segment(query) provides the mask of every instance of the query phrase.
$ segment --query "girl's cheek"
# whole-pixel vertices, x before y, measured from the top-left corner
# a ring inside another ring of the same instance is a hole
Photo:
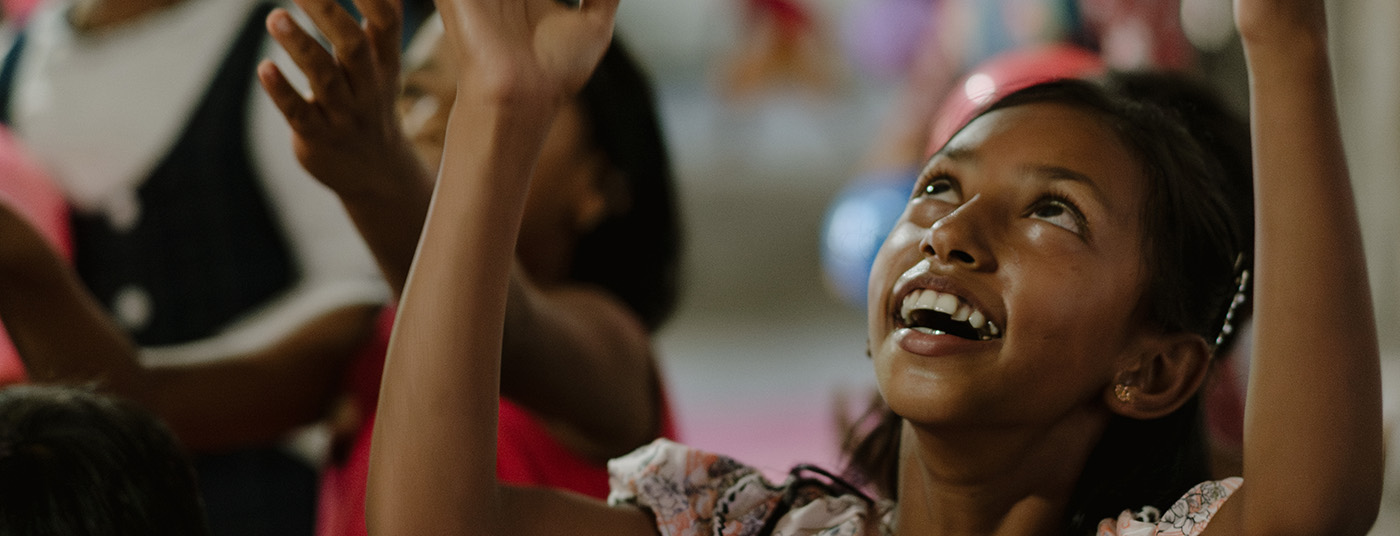
[[[951,212],[952,207],[926,199],[921,198],[912,200],[907,204],[904,212],[899,219],[899,223],[907,223],[926,231],[930,228],[941,218]]]
[[[1020,237],[1023,249],[1034,254],[1060,258],[1067,256],[1085,253],[1088,249],[1084,240],[1077,235],[1069,231],[1044,222],[1027,222],[1021,232],[1016,233]]]

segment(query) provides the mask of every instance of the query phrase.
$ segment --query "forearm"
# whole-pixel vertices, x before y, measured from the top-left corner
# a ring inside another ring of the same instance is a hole
[[[365,336],[376,306],[350,306],[330,312],[310,322],[283,341],[252,355],[231,356],[212,362],[166,366],[144,366],[138,358],[137,349],[87,293],[70,269],[55,257],[53,262],[21,278],[8,271],[0,295],[0,312],[34,383],[92,384],[97,390],[132,400],[162,418],[188,448],[198,451],[265,443],[322,416],[329,400],[340,387],[344,366]]]
[[[460,91],[449,123],[445,158],[413,268],[401,300],[386,365],[374,434],[367,508],[367,524],[375,534],[466,534],[482,530],[501,511],[495,473],[496,427],[502,335],[512,256],[533,161],[552,115]]]
[[[7,207],[0,206],[0,253],[0,315],[24,363],[31,381],[39,383],[93,384],[100,389],[119,393],[139,391],[142,377],[134,345],[111,321],[64,260],[42,240],[37,232]]]
[[[382,191],[368,192],[337,192],[360,235],[365,240],[394,296],[401,296],[422,230],[433,191],[433,181],[421,164],[409,154],[408,159],[397,158],[398,165],[389,165],[386,172],[395,175],[394,180],[382,181]]]
[[[165,420],[187,446],[196,450],[215,449],[270,441],[299,425],[316,420],[339,385],[344,365],[364,338],[377,307],[365,305],[344,306],[310,320],[279,342],[251,355],[233,355],[213,361],[167,366],[144,366],[135,345],[112,321],[70,268],[27,224],[0,205],[0,312],[33,381],[41,383],[90,384],[100,391],[133,400]]]
[[[148,365],[142,370],[144,390],[132,396],[166,421],[185,445],[193,451],[217,451],[229,448],[273,443],[286,436],[288,432],[323,418],[344,387],[344,377],[350,361],[361,352],[380,308],[374,305],[350,304],[322,312],[298,325],[294,330],[265,347],[249,353],[224,356],[216,360],[179,364]]]
[[[1253,533],[1265,524],[1329,534],[1365,533],[1374,518],[1380,493],[1381,457],[1381,420],[1378,350],[1361,236],[1343,152],[1321,19],[1298,18],[1275,22],[1270,30],[1242,23],[1251,77],[1252,125],[1255,148],[1257,237],[1255,307],[1256,334],[1247,408],[1244,469],[1250,490],[1245,514]]]

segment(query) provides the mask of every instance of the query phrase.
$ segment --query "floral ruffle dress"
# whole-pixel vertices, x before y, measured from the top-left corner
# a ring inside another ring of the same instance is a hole
[[[757,469],[720,455],[693,449],[662,438],[608,464],[611,480],[610,505],[632,504],[651,511],[661,536],[753,536],[770,527],[773,535],[798,536],[887,536],[894,533],[894,502],[872,501],[850,487],[814,468],[798,467],[782,485],[769,482]],[[1151,507],[1135,512],[1124,511],[1117,520],[1105,519],[1099,524],[1098,536],[1199,536],[1215,512],[1242,483],[1240,477],[1198,484],[1161,516]]]

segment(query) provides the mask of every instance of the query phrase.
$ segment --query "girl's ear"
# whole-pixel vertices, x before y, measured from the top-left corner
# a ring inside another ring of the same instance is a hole
[[[590,187],[584,188],[576,203],[574,230],[580,235],[589,233],[609,217],[622,214],[629,210],[632,202],[626,176],[620,171],[604,168],[599,171]]]
[[[1105,402],[1113,412],[1131,418],[1145,420],[1160,418],[1170,414],[1196,394],[1209,369],[1211,350],[1204,340],[1196,334],[1178,333],[1151,335],[1136,356],[1124,360],[1122,367],[1104,393]]]
[[[574,231],[579,235],[587,234],[597,227],[608,213],[608,201],[603,193],[596,188],[585,188],[581,195],[575,201]]]

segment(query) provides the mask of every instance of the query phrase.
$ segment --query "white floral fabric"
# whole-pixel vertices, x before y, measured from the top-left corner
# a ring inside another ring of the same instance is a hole
[[[1233,492],[1242,485],[1243,481],[1239,476],[1217,481],[1206,481],[1192,488],[1166,512],[1159,516],[1155,508],[1148,507],[1136,513],[1124,510],[1117,520],[1105,519],[1100,523],[1096,535],[1101,536],[1196,536],[1202,533],[1211,519]]]
[[[654,442],[609,463],[611,492],[608,503],[615,505],[631,504],[651,511],[661,536],[753,536],[759,533],[777,509],[787,508],[773,527],[773,536],[888,536],[894,533],[894,502],[870,500],[825,479],[801,477],[797,470],[782,484],[771,483],[758,470],[724,456],[697,450],[661,438]],[[1117,520],[1105,519],[1098,526],[1098,536],[1198,536],[1229,495],[1243,483],[1238,477],[1224,480],[1205,482],[1193,488],[1160,517],[1152,507],[1136,512],[1125,511]],[[785,494],[791,499],[787,506],[783,500]]]

